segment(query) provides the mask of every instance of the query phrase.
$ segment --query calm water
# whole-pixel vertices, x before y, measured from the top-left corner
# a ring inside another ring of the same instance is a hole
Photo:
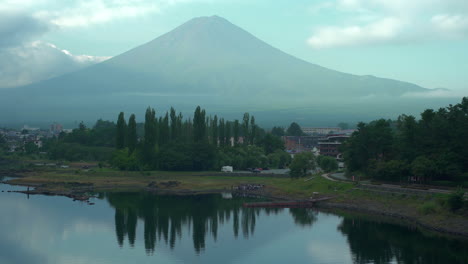
[[[226,199],[219,195],[181,196],[158,196],[146,193],[107,193],[91,200],[96,205],[89,205],[63,197],[31,196],[0,191],[0,263],[33,263],[37,264],[64,263],[221,263],[468,263],[468,242],[434,236],[427,236],[414,229],[352,217],[338,215],[303,209],[246,209],[241,207],[246,198]],[[22,188],[0,184],[0,190],[13,190]]]

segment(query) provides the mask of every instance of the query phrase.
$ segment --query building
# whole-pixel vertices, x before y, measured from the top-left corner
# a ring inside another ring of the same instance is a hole
[[[63,131],[63,127],[62,125],[57,123],[53,123],[50,127],[50,131],[55,134],[58,134]]]
[[[341,128],[337,127],[303,127],[301,128],[304,133],[311,136],[314,135],[327,135],[331,133],[337,133],[341,131]]]
[[[340,147],[344,141],[348,139],[351,136],[344,134],[335,134],[327,137],[323,139],[318,143],[319,145],[319,149],[320,155],[323,155],[333,157],[339,160],[343,159],[342,158],[342,154],[340,150]]]

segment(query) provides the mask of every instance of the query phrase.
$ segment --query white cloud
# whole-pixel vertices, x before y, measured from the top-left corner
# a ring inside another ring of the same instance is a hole
[[[468,36],[468,15],[455,15],[443,14],[439,14],[432,17],[431,21],[435,29],[439,32],[443,34],[447,34],[455,36]]]
[[[52,11],[45,10],[36,12],[36,16],[49,20],[53,24],[62,27],[66,27],[87,26],[91,24],[95,24],[108,22],[117,19],[142,16],[160,11],[160,3],[151,1],[131,0],[98,0],[94,1],[81,1],[74,6],[63,9]]]
[[[392,17],[388,17],[363,26],[332,27],[324,27],[319,29],[312,37],[307,40],[309,44],[317,48],[363,44],[370,44],[387,41],[392,39],[400,33],[405,23],[398,18]]]
[[[384,44],[426,40],[443,39],[450,37],[468,37],[468,1],[464,0],[351,0],[335,0],[312,6],[312,10],[320,10],[325,9],[334,13],[334,17],[343,18],[339,25],[327,25],[316,27],[308,42],[313,48],[323,48],[369,44]]]
[[[401,96],[401,97],[410,98],[459,98],[463,97],[468,96],[468,89],[462,90],[451,90],[439,89],[435,89],[427,92],[409,92],[402,95]]]
[[[108,59],[110,57],[103,57],[84,55],[72,55],[69,51],[60,49],[52,44],[38,41],[24,44],[14,47],[0,49],[0,88],[6,88],[24,85],[62,75]]]

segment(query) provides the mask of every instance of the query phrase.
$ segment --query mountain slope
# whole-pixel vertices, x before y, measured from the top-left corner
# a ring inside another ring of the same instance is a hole
[[[274,109],[273,105],[282,108],[296,107],[312,103],[334,102],[380,96],[397,98],[408,92],[416,93],[431,91],[414,84],[369,76],[357,76],[332,70],[298,59],[279,50],[258,39],[249,33],[220,17],[213,16],[193,19],[171,31],[147,43],[106,61],[76,72],[5,92],[3,98],[8,98],[4,103],[15,110],[16,118],[22,118],[20,114],[26,104],[40,116],[41,110],[44,115],[54,116],[57,109],[80,109],[80,104],[87,104],[86,110],[101,113],[124,110],[134,111],[139,110],[148,105],[171,105],[190,108],[197,104],[202,105],[232,106],[231,111],[250,111],[244,107],[254,104]],[[21,109],[11,103],[13,97],[15,102],[24,102]],[[34,101],[28,101],[33,97]]]

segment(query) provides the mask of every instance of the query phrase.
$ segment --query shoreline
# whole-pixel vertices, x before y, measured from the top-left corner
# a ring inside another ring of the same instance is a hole
[[[76,200],[86,202],[97,192],[140,192],[144,191],[162,195],[192,195],[212,193],[235,192],[232,184],[243,183],[258,183],[264,181],[267,186],[263,189],[252,191],[238,191],[243,195],[250,195],[275,200],[297,200],[309,198],[311,192],[302,192],[298,188],[307,183],[302,180],[279,179],[247,177],[207,176],[202,173],[197,173],[175,176],[171,174],[169,178],[161,175],[150,177],[132,178],[133,182],[125,178],[118,181],[104,180],[97,178],[87,178],[83,176],[70,179],[41,178],[33,172],[20,173],[20,178],[3,182],[7,184],[35,188],[31,190],[15,191],[29,195],[40,195],[63,196]],[[427,215],[419,213],[415,204],[421,204],[420,198],[401,198],[383,194],[377,195],[371,191],[354,189],[352,184],[343,185],[343,183],[329,182],[319,176],[318,184],[326,185],[328,189],[322,188],[319,197],[333,194],[337,195],[334,200],[319,203],[316,208],[328,210],[341,210],[373,216],[382,216],[391,220],[403,221],[405,225],[415,225],[426,230],[467,239],[468,235],[468,219],[465,211],[458,215],[439,212]],[[292,189],[286,189],[285,184],[295,184]],[[412,204],[407,205],[405,199],[420,199],[418,200],[410,200]],[[314,187],[313,181],[306,181],[310,186]],[[193,181],[199,184],[194,186]]]

